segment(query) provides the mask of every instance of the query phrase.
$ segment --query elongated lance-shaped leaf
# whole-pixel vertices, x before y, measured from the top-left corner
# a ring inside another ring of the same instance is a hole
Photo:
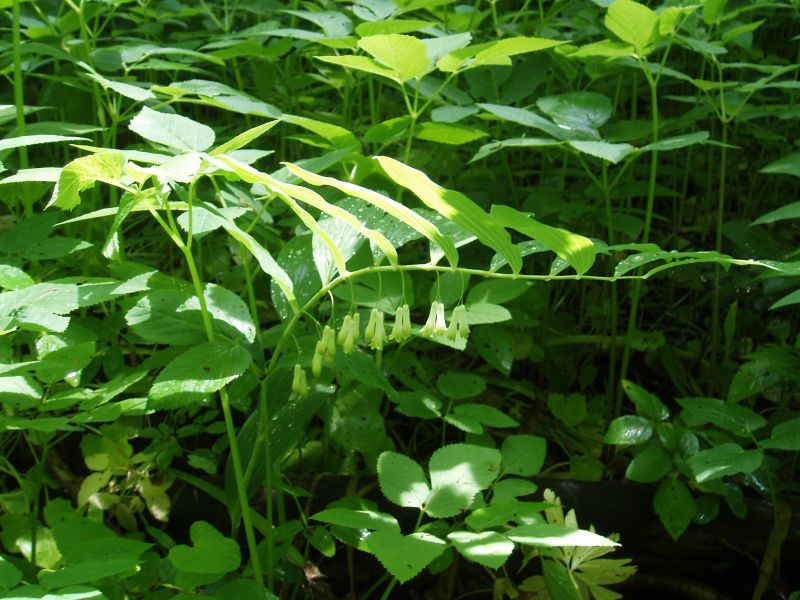
[[[238,241],[254,256],[262,270],[274,280],[286,297],[295,312],[300,311],[293,290],[293,284],[287,273],[281,268],[269,252],[256,240],[248,233],[243,230],[232,220],[225,215],[216,207],[208,203],[197,203],[219,221],[219,225],[232,237]]]
[[[494,205],[491,211],[492,216],[500,226],[511,228],[540,242],[572,266],[580,276],[589,270],[595,261],[596,253],[595,246],[590,239],[563,229],[540,223],[527,215],[511,207],[499,205]]]
[[[392,266],[399,265],[396,249],[388,239],[381,233],[362,224],[356,216],[346,210],[327,201],[313,190],[292,184],[284,183],[271,178],[273,187],[283,190],[289,195],[316,208],[321,211],[348,224],[376,245],[387,258]]]
[[[247,145],[274,127],[280,121],[274,120],[252,128],[238,135],[210,151],[211,156],[218,156],[241,148]]]
[[[489,214],[463,194],[440,186],[434,182],[424,173],[389,157],[377,156],[376,159],[390,178],[398,184],[414,193],[423,203],[477,237],[484,244],[493,249],[506,259],[514,273],[518,273],[523,265],[520,251],[512,242],[509,234],[501,226],[497,225]]]
[[[321,239],[330,252],[337,269],[341,275],[347,273],[346,261],[341,251],[326,232],[320,229],[315,219],[289,195],[283,190],[274,185],[276,181],[268,175],[241,163],[228,156],[223,156],[218,158],[229,168],[241,178],[249,183],[261,183],[270,189],[299,217],[312,233]],[[320,273],[323,283],[327,282],[327,274]]]
[[[456,267],[458,263],[458,254],[452,239],[443,235],[435,225],[407,207],[384,195],[352,183],[344,182],[337,179],[316,174],[290,163],[285,163],[285,167],[294,175],[306,182],[316,186],[328,185],[352,196],[368,202],[399,220],[418,232],[429,240],[439,245],[442,249],[451,266]]]

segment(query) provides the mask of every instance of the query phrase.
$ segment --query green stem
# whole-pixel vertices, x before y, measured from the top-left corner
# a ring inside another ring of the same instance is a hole
[[[725,200],[727,153],[727,123],[722,120],[722,145],[720,149],[719,182],[718,198],[716,218],[715,250],[721,253]],[[711,370],[716,367],[718,358],[720,330],[720,282],[721,270],[718,264],[715,269],[712,300],[711,347]]]
[[[254,531],[238,442],[227,390],[224,386],[219,390],[219,394],[231,456],[235,480],[249,553],[256,581],[260,588],[264,589],[264,577]],[[204,286],[191,251],[191,228],[187,244],[181,241],[176,225],[170,211],[166,210],[169,222],[179,246],[186,262],[199,303],[205,332],[209,342],[215,342],[215,334],[212,323],[212,319],[204,297]],[[191,212],[192,198],[191,193],[194,189],[194,185],[190,185],[189,204]]]
[[[623,392],[621,381],[626,378],[631,356],[633,338],[638,318],[638,310],[641,297],[642,285],[642,279],[636,279],[631,294],[631,303],[622,358],[620,366],[619,377],[620,383],[617,387],[616,399],[613,416],[615,418],[621,415]],[[648,191],[645,213],[645,220],[641,243],[648,243],[651,231],[658,165],[658,151],[652,150],[651,157]],[[656,143],[659,138],[659,128],[657,82],[653,78],[647,66],[643,64],[643,71],[650,89],[652,143]]]
[[[12,6],[12,36],[14,68],[13,74],[14,86],[14,93],[16,113],[16,123],[19,136],[25,135],[26,128],[24,106],[24,96],[21,47],[20,14],[20,0],[14,0]],[[20,168],[25,169],[29,166],[27,150],[26,146],[21,146],[18,150],[20,163]],[[33,208],[26,206],[26,216],[32,216],[28,213]]]

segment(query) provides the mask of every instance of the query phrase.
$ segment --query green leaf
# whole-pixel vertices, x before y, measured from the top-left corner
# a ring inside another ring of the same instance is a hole
[[[522,525],[506,531],[506,536],[515,542],[525,545],[548,547],[608,547],[619,546],[619,544],[590,531],[567,527],[563,525],[551,523]]]
[[[604,443],[618,445],[635,445],[649,440],[652,436],[654,429],[652,422],[650,420],[643,417],[632,415],[626,415],[615,419],[609,424],[609,428],[603,439]]]
[[[510,435],[504,439],[501,449],[503,473],[523,476],[532,476],[539,472],[543,466],[546,455],[546,440],[542,437],[526,434]]]
[[[614,164],[616,164],[632,153],[635,149],[631,144],[625,143],[612,143],[597,141],[578,141],[569,141],[570,146],[582,153],[587,154]]]
[[[317,59],[330,64],[334,64],[344,68],[357,70],[384,77],[395,80],[396,74],[392,69],[383,66],[375,60],[365,56],[346,55],[344,56],[316,56]]]
[[[623,389],[630,400],[634,403],[638,414],[654,421],[659,421],[668,419],[670,415],[669,409],[655,396],[640,386],[628,380],[623,380],[622,385]]]
[[[512,315],[508,309],[500,305],[483,302],[471,303],[466,305],[466,319],[469,325],[491,324],[508,321],[512,319]]]
[[[489,134],[481,130],[463,125],[447,123],[425,122],[417,125],[414,135],[419,139],[432,142],[450,145],[463,145],[485,137]]]
[[[249,144],[275,126],[279,121],[275,120],[251,128],[237,135],[233,138],[210,151],[211,156],[216,156],[237,150]]]
[[[180,115],[158,112],[144,106],[140,113],[133,118],[129,125],[130,129],[148,141],[179,150],[200,152],[206,150],[212,146],[215,140],[214,131],[206,125]]]
[[[531,283],[526,281],[488,279],[471,286],[467,295],[467,303],[474,303],[483,302],[495,304],[502,304],[510,301],[520,296],[531,288]]]
[[[455,406],[454,414],[460,417],[465,417],[472,419],[485,426],[497,428],[507,428],[520,426],[517,421],[495,407],[484,404],[470,403],[466,403]]]
[[[500,226],[513,229],[543,244],[574,268],[579,275],[586,273],[594,263],[596,255],[596,250],[593,242],[588,238],[565,230],[540,223],[529,216],[511,207],[503,205],[493,205],[491,211],[492,217]]]
[[[778,300],[770,306],[770,310],[775,310],[787,306],[800,303],[800,290],[796,290]]]
[[[99,153],[76,159],[67,164],[60,172],[59,177],[48,205],[70,211],[81,203],[80,192],[92,188],[97,180],[115,185],[122,175],[125,160],[121,154],[116,152],[99,152]]]
[[[597,140],[600,136],[597,129],[607,122],[612,114],[612,106],[611,101],[607,96],[594,92],[581,91],[542,97],[537,100],[537,107],[554,121],[553,122],[563,130],[569,133],[568,137],[573,138],[577,134],[581,140],[587,137]]]
[[[330,508],[317,513],[309,518],[326,523],[354,529],[364,529],[376,531],[390,531],[400,533],[400,527],[395,517],[388,514],[370,510],[359,510],[343,508]]]
[[[549,393],[547,403],[554,416],[569,427],[573,427],[577,425],[585,419],[587,415],[586,398],[583,394],[573,393],[566,395],[555,393]]]
[[[678,398],[677,402],[684,410],[682,414],[683,419],[689,427],[697,427],[710,423],[737,435],[749,437],[749,433],[765,426],[768,421],[747,407],[713,398]]]
[[[762,463],[764,453],[760,450],[744,450],[740,445],[733,443],[725,443],[710,449],[701,451],[690,458],[687,462],[693,473],[697,482],[701,483],[740,473],[753,473]]]
[[[498,226],[488,214],[471,200],[459,192],[444,188],[435,183],[422,172],[389,157],[377,156],[376,158],[387,175],[396,183],[410,190],[427,206],[474,235],[482,242],[506,258],[513,272],[518,273],[522,266],[522,259],[518,248],[512,243],[509,235],[502,227]]]
[[[499,533],[491,531],[479,532],[456,531],[448,534],[448,539],[462,556],[475,563],[494,569],[500,568],[506,561],[514,549],[514,543]]]
[[[165,402],[180,402],[197,400],[206,395],[217,391],[244,373],[253,361],[249,352],[241,347],[222,342],[209,342],[190,349],[173,360],[164,368],[156,379],[149,393],[149,402],[158,407],[163,407]]]
[[[457,400],[461,400],[477,396],[483,392],[486,388],[486,382],[484,378],[479,375],[472,373],[466,373],[451,371],[447,371],[437,376],[436,387],[444,396]]]
[[[498,450],[467,444],[452,444],[439,449],[432,455],[429,465],[432,490],[425,507],[425,512],[432,517],[441,518],[454,516],[469,508],[478,492],[488,488],[500,473],[501,454]]]
[[[633,45],[637,53],[643,56],[651,50],[650,46],[659,40],[659,19],[657,14],[646,6],[632,0],[615,0],[609,7],[604,21],[606,26],[623,41]]]
[[[568,568],[558,561],[547,559],[542,559],[542,570],[547,591],[551,598],[561,600],[582,600],[583,596],[577,583]]]
[[[447,72],[464,71],[490,65],[507,66],[511,64],[510,56],[545,50],[566,43],[563,41],[559,41],[542,38],[517,36],[480,44],[467,46],[448,53],[436,62],[437,68],[442,71]]]
[[[763,215],[754,221],[753,221],[752,225],[770,224],[781,220],[794,219],[800,219],[800,200],[783,206],[775,210],[769,212]]]
[[[383,452],[378,459],[377,468],[379,483],[381,490],[385,497],[399,506],[404,507],[422,508],[430,492],[428,483],[421,466],[413,460],[405,455],[393,452]]]
[[[709,132],[705,131],[700,131],[692,133],[676,136],[664,139],[654,143],[648,144],[639,149],[640,152],[655,151],[672,151],[705,142],[709,137]]]
[[[665,528],[674,540],[678,539],[686,529],[695,515],[696,509],[694,498],[685,484],[675,477],[668,477],[661,481],[654,497],[653,505],[655,511]]]
[[[391,71],[393,79],[401,83],[415,78],[419,78],[427,72],[430,66],[425,44],[420,40],[412,36],[397,34],[383,34],[361,38],[358,43],[359,47],[368,53],[376,60]]]
[[[636,454],[626,470],[626,478],[641,483],[651,483],[657,481],[663,477],[671,470],[673,461],[671,456],[667,452],[660,443],[654,441],[646,445],[643,450]]]
[[[4,557],[0,554],[0,588],[4,588],[8,589],[14,587],[21,581],[23,576],[22,572]]]
[[[516,351],[516,343],[515,336],[505,328],[496,328],[482,327],[474,330],[471,336],[471,340],[481,357],[491,366],[507,376],[511,374]]]
[[[92,141],[88,138],[72,136],[40,134],[36,135],[30,135],[7,138],[0,140],[0,152],[16,148],[48,143],[52,143],[74,141]]]
[[[405,537],[398,532],[383,530],[373,532],[366,540],[366,544],[370,552],[375,555],[387,571],[401,583],[407,582],[418,574],[444,551],[446,547],[446,542],[432,535],[422,532],[417,532]]]
[[[759,445],[764,448],[779,450],[796,451],[800,450],[800,418],[794,418],[774,426],[769,439],[761,441]]]
[[[546,133],[557,140],[561,140],[568,136],[558,125],[534,112],[529,110],[504,105],[487,103],[478,103],[477,106],[502,119],[508,121],[532,128],[537,129]],[[555,140],[546,140],[552,143]]]
[[[702,14],[704,22],[708,25],[713,25],[718,23],[723,13],[727,4],[727,0],[702,0]]]
[[[191,525],[190,532],[192,546],[184,545],[177,545],[169,550],[168,558],[172,565],[183,571],[202,574],[224,574],[238,569],[241,563],[241,555],[238,542],[223,535],[210,524],[204,521],[196,521]]]
[[[761,169],[761,173],[778,174],[786,174],[800,177],[800,152],[791,154],[773,162]]]
[[[494,485],[492,502],[489,506],[476,509],[465,519],[465,523],[473,530],[480,531],[497,527],[512,522],[527,524],[542,520],[541,512],[552,505],[542,502],[523,502],[509,499],[509,490],[502,490],[501,483],[510,481],[523,484],[523,480],[504,479]],[[519,495],[526,495],[532,493],[531,489],[518,489],[514,493],[523,492]],[[505,496],[501,499],[497,499],[498,488]],[[535,485],[529,482],[533,487],[535,492]]]

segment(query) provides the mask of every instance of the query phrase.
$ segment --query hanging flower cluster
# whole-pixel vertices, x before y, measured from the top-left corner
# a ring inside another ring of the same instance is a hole
[[[340,345],[346,354],[352,353],[361,337],[360,328],[360,314],[356,312],[345,317],[337,335],[330,326],[325,326],[321,339],[317,342],[311,365],[312,375],[316,378],[320,376],[324,365],[331,366],[336,352],[336,344]],[[464,304],[453,308],[449,326],[446,321],[444,304],[439,301],[433,301],[428,318],[420,331],[421,335],[429,337],[445,337],[451,341],[467,340],[470,332]],[[374,350],[382,350],[387,338],[384,320],[384,314],[379,308],[372,308],[364,334],[364,341]],[[394,322],[389,339],[401,344],[413,336],[409,304],[403,304],[396,309]],[[292,388],[293,392],[302,396],[308,395],[308,388],[304,370],[296,364]]]

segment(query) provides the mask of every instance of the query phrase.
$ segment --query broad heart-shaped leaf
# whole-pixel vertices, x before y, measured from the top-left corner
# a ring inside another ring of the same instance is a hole
[[[657,397],[640,386],[628,380],[622,380],[622,386],[626,394],[636,407],[637,413],[642,416],[655,421],[661,421],[669,418],[670,414],[669,410]]]
[[[739,473],[750,473],[754,471],[761,465],[764,453],[760,450],[745,450],[739,445],[735,443],[725,443],[710,449],[701,451],[689,458],[688,463],[696,479],[700,483]]]
[[[442,553],[447,546],[444,541],[432,535],[422,532],[417,532],[405,537],[398,532],[383,530],[373,532],[366,540],[366,544],[370,552],[375,555],[388,572],[402,584],[414,577]]]
[[[500,473],[501,455],[498,450],[467,444],[452,444],[438,449],[432,456],[429,463],[432,489],[425,506],[425,512],[432,517],[441,518],[454,516],[469,508],[478,492],[488,488]]]
[[[508,436],[503,442],[501,448],[503,473],[525,476],[530,476],[539,472],[544,463],[546,452],[546,441],[543,437],[525,434]]]
[[[570,141],[569,145],[580,152],[606,161],[615,164],[619,162],[636,150],[631,144],[625,143],[612,143],[600,141],[587,141],[577,140],[575,141]]]
[[[500,226],[481,208],[471,200],[461,193],[444,188],[435,183],[422,172],[389,157],[377,156],[376,158],[387,175],[396,183],[408,189],[429,207],[475,236],[482,242],[506,258],[513,272],[517,273],[521,270],[522,262],[520,251],[511,241],[509,234]]]
[[[214,131],[206,125],[180,115],[158,112],[144,106],[141,112],[132,119],[129,125],[130,129],[148,141],[164,145],[174,149],[189,151],[201,152],[211,147],[215,140]]]
[[[559,126],[572,134],[570,138],[583,139],[587,138],[598,140],[600,137],[597,129],[608,121],[612,114],[612,106],[611,101],[607,96],[594,92],[581,91],[542,97],[537,100],[537,106]]]
[[[421,466],[412,459],[402,454],[394,452],[384,452],[378,457],[377,468],[379,483],[382,492],[387,499],[402,507],[422,508],[430,492],[428,483]]]
[[[164,368],[156,379],[149,393],[148,406],[163,408],[166,402],[170,407],[176,402],[180,404],[197,400],[206,395],[217,391],[244,373],[251,364],[252,358],[249,352],[240,346],[217,341],[196,346],[174,359]]]
[[[711,423],[716,426],[741,436],[747,436],[751,432],[763,427],[768,421],[747,407],[713,398],[680,398],[676,400],[683,409],[682,418],[689,427],[696,427]]]
[[[209,574],[224,574],[235,570],[241,565],[241,555],[238,542],[223,535],[210,524],[204,521],[196,521],[191,525],[190,536],[193,546],[181,545],[175,546],[169,550],[168,559],[178,569],[192,573]]]
[[[102,152],[76,159],[67,164],[60,172],[59,177],[48,205],[67,210],[71,210],[80,204],[80,192],[93,187],[96,181],[100,181],[113,184],[122,176],[125,159],[121,153],[111,151]]]
[[[550,226],[539,222],[527,215],[511,207],[503,205],[492,205],[491,216],[500,226],[513,229],[543,244],[574,268],[579,275],[586,273],[594,263],[596,256],[596,250],[594,244],[590,239],[563,229]]]
[[[493,569],[500,568],[506,561],[514,549],[514,543],[504,536],[494,531],[478,532],[457,531],[448,534],[448,538],[462,556],[471,561]]]
[[[365,37],[359,40],[358,45],[380,63],[392,71],[392,78],[399,82],[403,82],[420,77],[429,69],[430,65],[425,44],[420,40],[412,36],[397,34],[382,34]]]
[[[712,25],[717,23],[724,12],[728,0],[702,0],[702,14],[704,22],[708,25]]]
[[[522,525],[505,532],[506,537],[520,544],[548,547],[577,547],[581,546],[596,547],[608,547],[619,546],[619,544],[590,531],[573,528],[553,523],[542,523],[544,524]]]
[[[800,450],[800,418],[794,418],[779,424],[773,428],[770,438],[759,443],[761,447],[778,450],[796,451]]]
[[[661,481],[654,497],[653,505],[655,511],[665,528],[674,540],[678,539],[686,529],[696,513],[696,506],[693,496],[685,484],[675,477],[668,477]]]
[[[649,47],[659,40],[659,19],[657,14],[646,6],[632,0],[615,0],[609,7],[605,19],[605,26],[623,41],[632,44],[639,55],[647,54]]]
[[[614,419],[609,425],[608,430],[603,439],[604,443],[616,445],[635,445],[649,440],[652,436],[654,429],[652,422],[648,419],[637,415],[626,415]]]

